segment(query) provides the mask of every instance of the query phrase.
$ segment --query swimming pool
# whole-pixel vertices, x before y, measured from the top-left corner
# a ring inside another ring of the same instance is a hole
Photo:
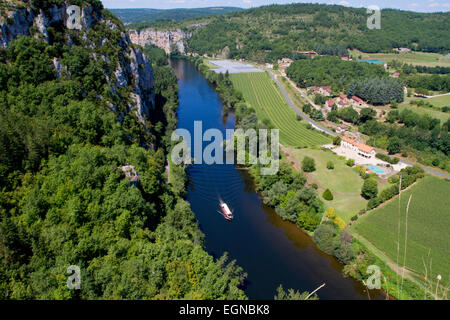
[[[383,174],[385,171],[377,166],[368,166],[368,170],[369,169],[378,174]]]

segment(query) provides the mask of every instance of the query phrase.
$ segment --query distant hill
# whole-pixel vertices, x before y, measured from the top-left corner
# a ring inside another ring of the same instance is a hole
[[[293,4],[289,5],[271,5],[205,18],[175,22],[160,22],[152,24],[162,28],[181,28],[193,34],[193,37],[187,40],[187,50],[203,54],[215,54],[220,52],[227,46],[230,50],[230,58],[244,58],[260,61],[276,61],[279,57],[290,57],[294,51],[315,50],[320,53],[341,55],[348,49],[358,49],[364,52],[392,52],[393,48],[406,47],[419,51],[445,53],[450,51],[450,13],[421,13],[388,9],[381,11],[381,30],[370,30],[367,26],[368,15],[365,8],[352,8],[336,5],[306,4]]]
[[[149,9],[145,8],[137,9],[108,9],[122,20],[122,22],[126,24],[151,22],[161,20],[178,21],[188,19],[194,19],[214,15],[224,14],[243,10],[242,8],[236,7],[206,7],[208,8],[178,9]]]

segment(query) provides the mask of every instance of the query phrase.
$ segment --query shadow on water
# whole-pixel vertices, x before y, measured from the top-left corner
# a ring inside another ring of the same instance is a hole
[[[334,258],[320,251],[309,236],[291,223],[281,219],[274,210],[264,205],[255,189],[253,181],[247,171],[238,169],[232,165],[213,165],[197,164],[189,167],[188,172],[189,181],[187,198],[205,236],[205,249],[216,258],[228,251],[230,259],[235,259],[248,275],[244,290],[250,299],[273,299],[277,288],[281,283],[285,289],[290,288],[302,291],[312,291],[323,283],[327,285],[318,292],[321,299],[367,299],[367,293],[363,284],[353,279],[344,277],[342,273],[343,266]],[[170,62],[178,78],[180,105],[178,110],[179,128],[187,129],[193,134],[194,121],[202,121],[203,132],[209,128],[218,128],[223,134],[227,128],[234,128],[235,120],[232,112],[226,117],[222,117],[222,104],[216,92],[190,62],[182,60],[175,60]],[[225,201],[234,212],[234,220],[228,223],[219,212],[219,199]],[[384,299],[384,295],[379,291],[370,291],[371,299]]]

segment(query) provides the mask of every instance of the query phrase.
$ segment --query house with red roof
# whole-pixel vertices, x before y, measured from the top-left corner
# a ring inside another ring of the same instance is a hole
[[[347,96],[345,94],[341,93],[339,98],[338,105],[341,106],[348,106],[349,104],[349,102]]]
[[[308,92],[309,91],[311,91],[315,94],[320,94],[326,96],[330,96],[332,91],[331,86],[319,86],[321,87],[313,86],[309,86],[311,87],[307,87]]]
[[[359,106],[363,106],[367,104],[360,98],[356,96],[352,96],[352,98],[351,99],[353,104]]]
[[[341,140],[341,145],[342,147],[350,149],[356,152],[357,152],[358,155],[368,159],[371,159],[375,157],[376,153],[375,149],[372,147],[362,143],[357,142],[354,140],[344,136]]]

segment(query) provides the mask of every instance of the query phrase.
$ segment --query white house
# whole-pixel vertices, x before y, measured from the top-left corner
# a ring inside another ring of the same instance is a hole
[[[342,147],[350,149],[354,151],[359,155],[365,158],[370,159],[374,158],[376,154],[376,152],[374,148],[364,144],[360,143],[357,142],[351,139],[346,137],[342,137],[341,141],[341,145]]]

